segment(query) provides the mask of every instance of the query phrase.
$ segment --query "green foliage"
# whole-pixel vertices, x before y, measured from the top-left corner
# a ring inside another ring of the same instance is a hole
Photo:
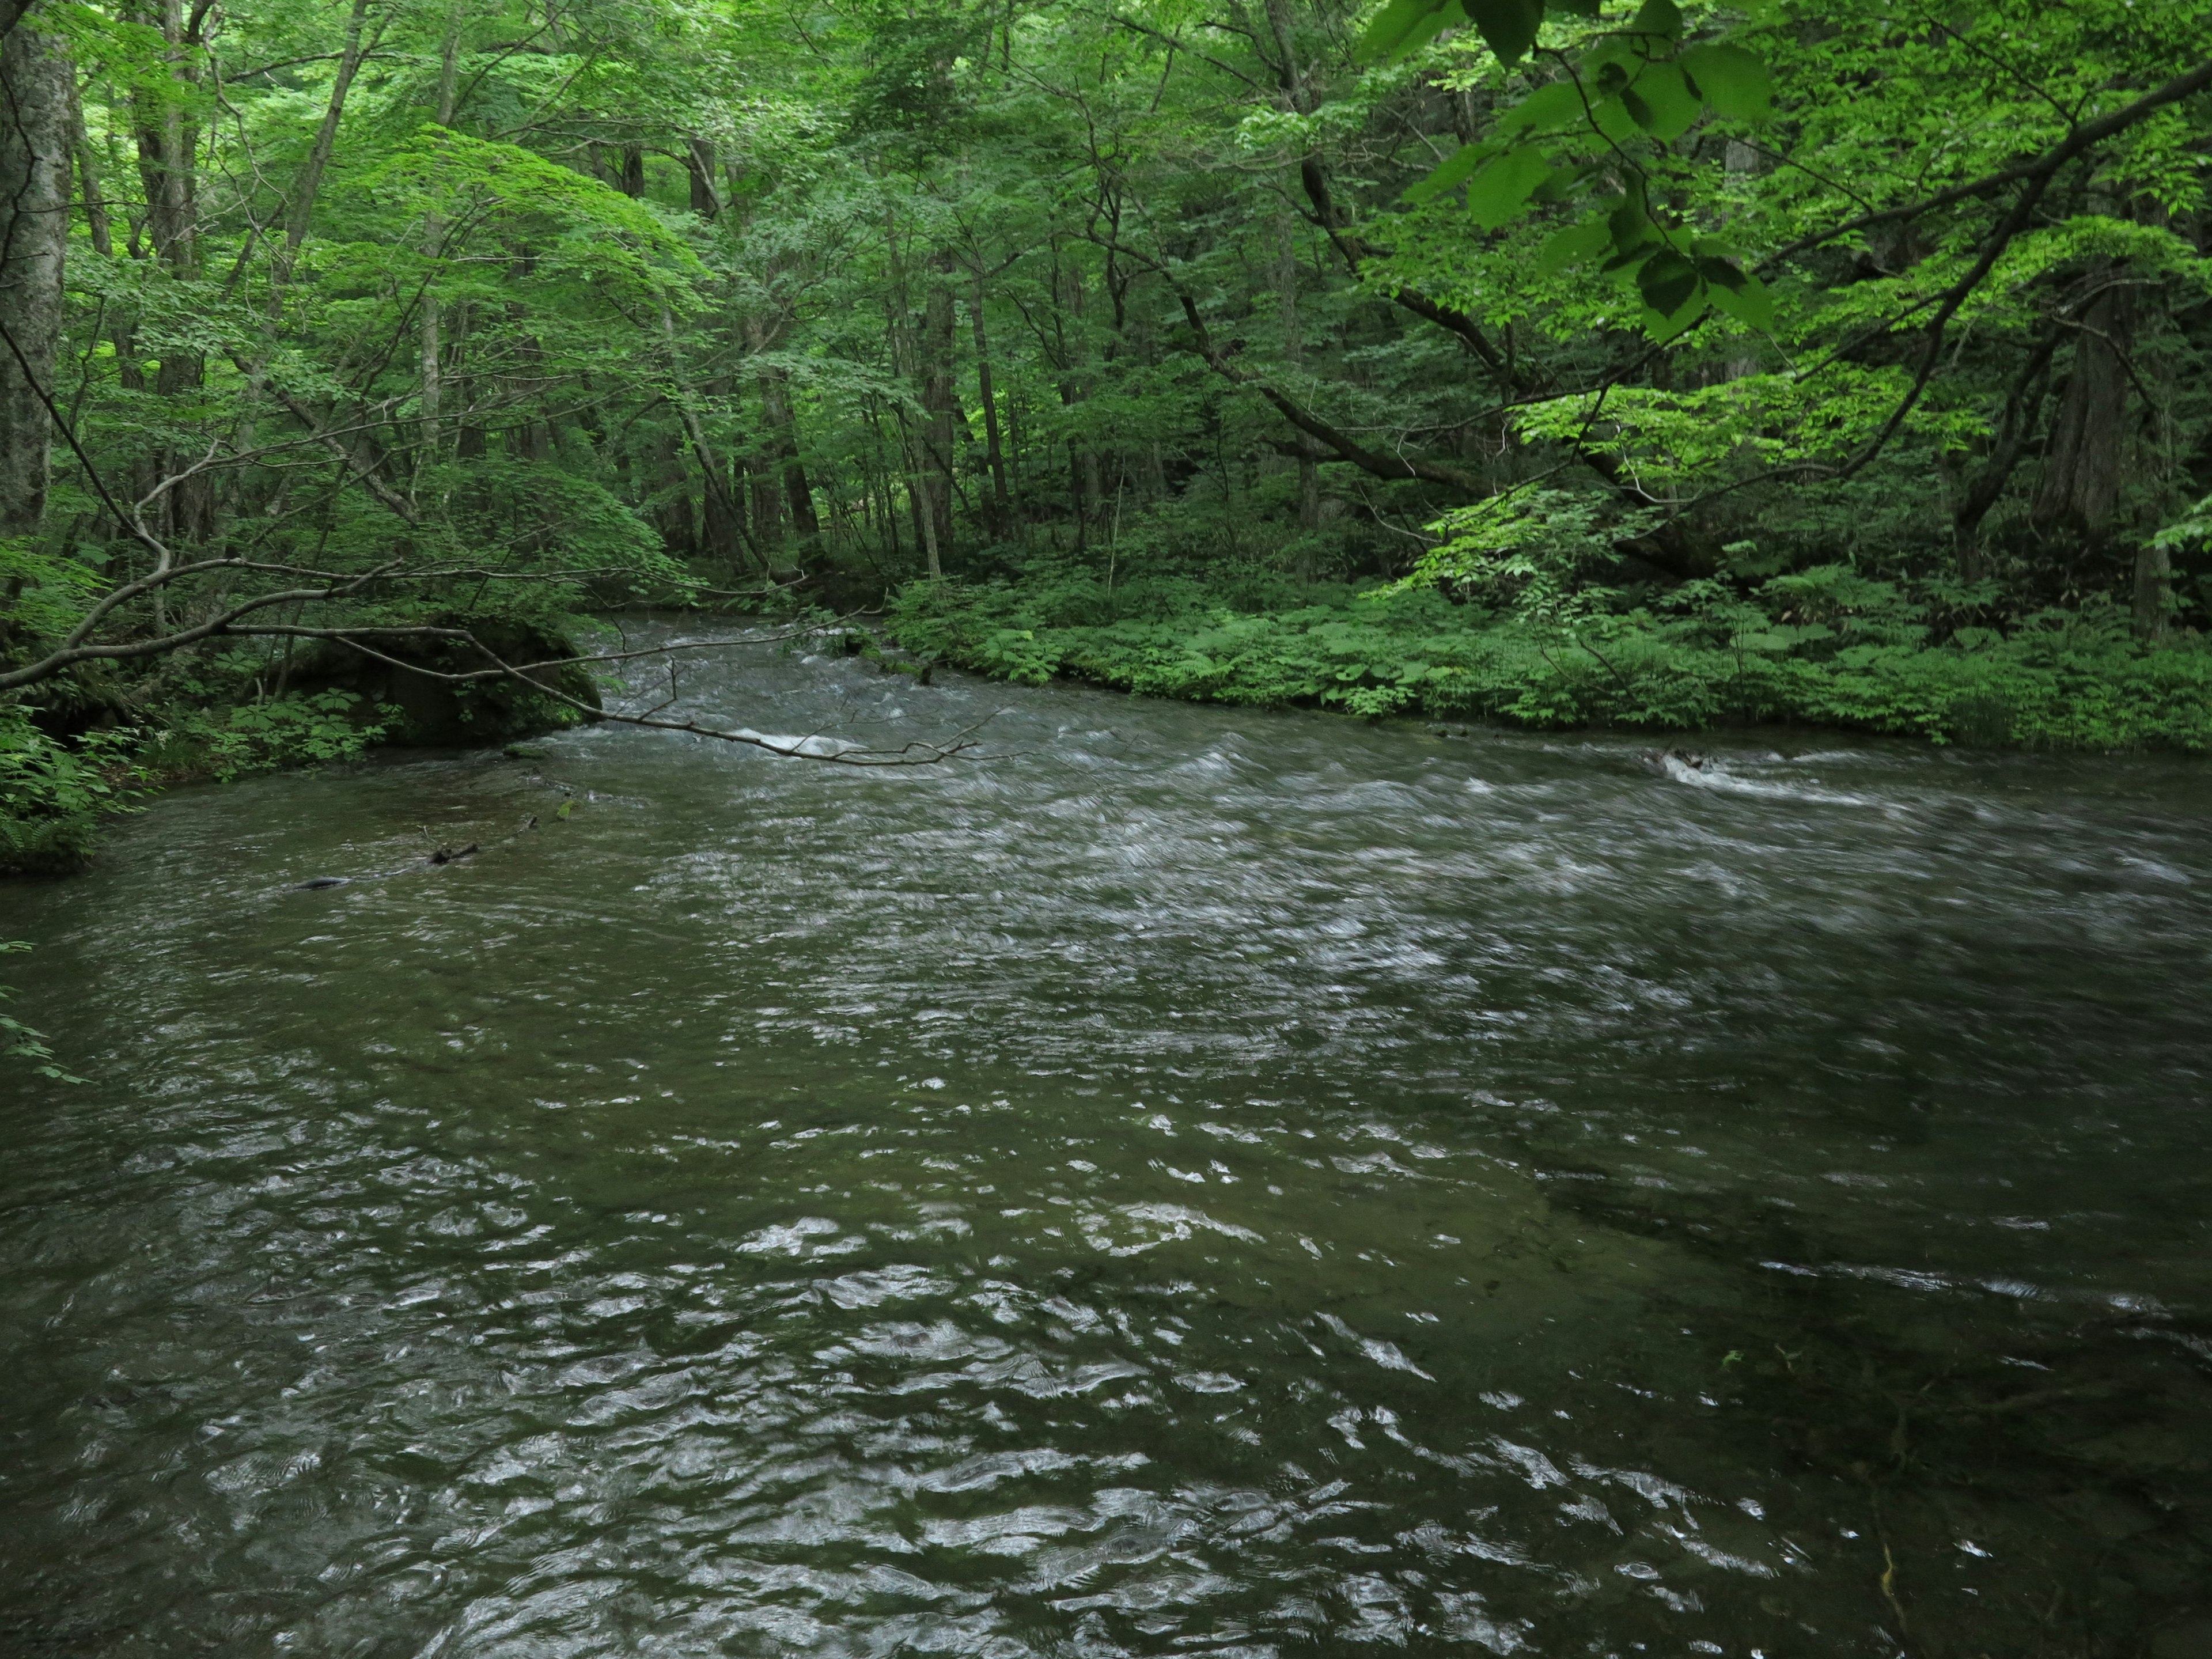
[[[139,734],[130,731],[93,732],[72,744],[52,738],[32,721],[30,711],[19,704],[0,702],[0,873],[54,874],[81,866],[94,848],[101,817],[125,804],[143,775],[131,756]]]
[[[2142,646],[2112,609],[2037,614],[2004,636],[1988,630],[1936,642],[1924,600],[1843,566],[1771,579],[1747,602],[1729,582],[1692,583],[1649,604],[1615,593],[1610,611],[1585,601],[1567,612],[1452,604],[1432,589],[1314,587],[1280,610],[1238,611],[1218,592],[1186,586],[1152,615],[1115,618],[1098,580],[1060,568],[1030,583],[917,584],[902,592],[886,624],[890,637],[909,650],[982,673],[1033,683],[1060,674],[1152,696],[1237,704],[1316,706],[1366,716],[1480,717],[1546,729],[1597,726],[1680,732],[1734,722],[1786,722],[1979,744],[2063,749],[2212,750],[2212,651],[2198,640],[2161,650]]]
[[[1734,241],[1659,205],[1661,185],[1674,182],[1673,149],[1709,113],[1717,123],[1744,130],[1772,118],[1773,82],[1765,64],[1741,45],[1714,39],[1685,44],[1686,19],[1670,0],[1646,0],[1631,21],[1571,30],[1572,47],[1553,53],[1561,71],[1496,115],[1489,137],[1468,143],[1406,194],[1417,204],[1464,183],[1468,216],[1481,232],[1498,231],[1538,202],[1583,209],[1580,221],[1549,234],[1540,260],[1547,273],[1601,260],[1601,271],[1632,284],[1643,304],[1645,331],[1662,341],[1684,333],[1711,308],[1756,330],[1774,326],[1774,303],[1764,283],[1747,268]],[[1392,0],[1362,43],[1370,58],[1399,54],[1463,15],[1472,20],[1501,65],[1514,65],[1534,45],[1545,12],[1539,0]],[[1598,6],[1561,8],[1597,19]]]
[[[334,689],[211,709],[196,709],[182,714],[173,723],[153,759],[178,762],[218,781],[228,782],[251,773],[358,761],[400,717],[400,709],[386,707],[372,720],[360,718],[361,696],[351,691]]]

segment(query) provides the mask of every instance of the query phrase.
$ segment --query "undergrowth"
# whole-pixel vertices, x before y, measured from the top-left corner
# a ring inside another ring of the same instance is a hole
[[[2154,648],[2136,641],[2116,606],[2039,612],[1998,627],[1940,627],[1936,618],[1964,613],[1956,594],[1912,591],[1833,565],[1759,581],[1697,580],[1660,592],[1588,587],[1571,595],[1510,593],[1501,604],[1456,603],[1434,587],[1318,586],[1267,576],[1138,578],[1109,589],[1097,572],[1066,565],[1038,565],[1012,581],[915,583],[899,594],[886,621],[890,638],[911,652],[995,678],[1034,684],[1064,676],[1156,696],[1237,704],[1320,706],[1359,715],[1490,719],[1545,729],[1593,726],[1686,731],[1736,722],[1793,722],[1981,745],[2094,750],[2212,748],[2212,652],[2194,635]]]

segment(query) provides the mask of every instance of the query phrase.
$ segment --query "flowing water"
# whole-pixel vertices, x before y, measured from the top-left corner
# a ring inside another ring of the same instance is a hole
[[[921,769],[854,771],[615,726],[559,737],[535,760],[448,754],[170,793],[123,825],[91,876],[0,891],[0,932],[40,947],[0,965],[83,1086],[5,1079],[0,1165],[0,1652],[142,1656],[1249,1655],[2212,1655],[2212,1149],[2206,1131],[2212,781],[2182,763],[1979,756],[1805,738],[1717,739],[1700,766],[1615,736],[1474,735],[898,677],[757,647],[686,659],[682,706],[732,724],[896,742],[989,720],[984,757]]]

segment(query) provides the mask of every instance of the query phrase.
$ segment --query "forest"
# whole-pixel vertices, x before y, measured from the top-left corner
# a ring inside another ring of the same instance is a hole
[[[479,735],[583,716],[596,701],[582,618],[644,604],[868,621],[868,641],[1015,680],[1071,676],[1175,696],[1564,726],[1786,720],[2000,744],[2201,749],[2212,740],[2212,675],[2202,647],[2212,477],[2201,16],[2173,3],[1717,8],[1393,4],[1378,14],[1299,3],[780,7],[617,0],[561,4],[135,2],[10,9],[0,179],[0,826],[19,867],[76,857],[100,804],[134,782],[318,761],[424,728],[362,672],[405,661],[463,693]]]

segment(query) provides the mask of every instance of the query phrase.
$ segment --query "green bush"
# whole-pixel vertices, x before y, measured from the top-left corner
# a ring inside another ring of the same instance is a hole
[[[20,705],[0,705],[0,873],[53,874],[78,866],[90,855],[101,815],[121,805],[141,774],[131,757],[138,734],[128,731],[90,733],[72,744],[51,738],[31,721],[30,712]]]
[[[362,721],[356,709],[364,701],[356,692],[327,690],[222,708],[188,710],[177,714],[158,752],[187,756],[186,768],[226,783],[248,773],[356,761],[383,736],[398,711],[382,708],[378,721]]]
[[[1433,588],[1316,586],[1270,594],[1264,608],[1231,604],[1220,587],[1188,580],[1155,588],[1136,581],[1110,599],[1091,574],[1046,566],[1019,582],[915,584],[898,596],[886,630],[903,647],[982,674],[1036,684],[1060,675],[1158,696],[1242,704],[1322,706],[1357,714],[1493,719],[1544,729],[1591,726],[1686,731],[1737,721],[1795,722],[1972,744],[2077,749],[2212,749],[2212,653],[2195,636],[2155,648],[2136,642],[2113,606],[2030,616],[2006,632],[1967,628],[1940,641],[1929,623],[1930,599],[1835,565],[1767,580],[1747,597],[1729,581],[1692,582],[1654,597],[1585,588],[1571,608],[1455,604]]]

